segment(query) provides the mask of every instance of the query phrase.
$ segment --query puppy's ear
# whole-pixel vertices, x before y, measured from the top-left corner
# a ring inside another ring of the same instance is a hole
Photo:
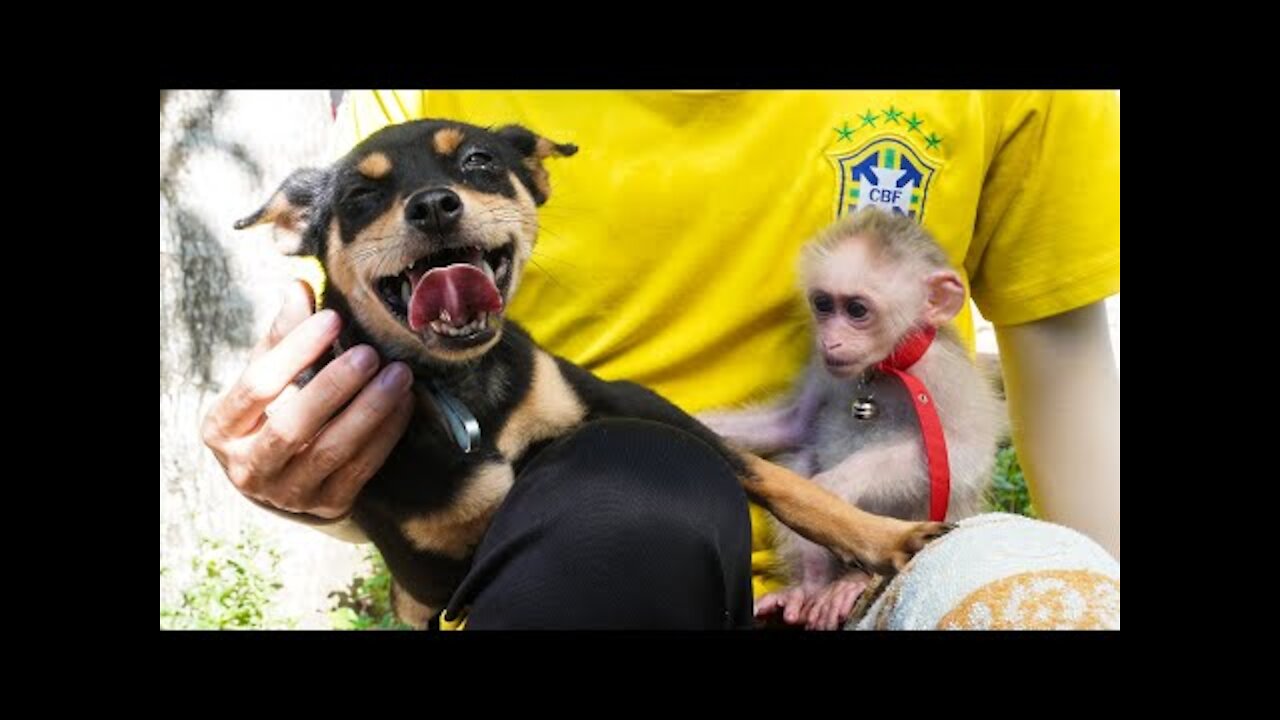
[[[237,221],[233,227],[238,230],[266,223],[272,224],[274,244],[281,253],[292,255],[316,255],[319,251],[319,247],[307,232],[314,217],[314,210],[329,191],[331,171],[304,167],[294,172],[285,180],[264,205],[252,214]]]
[[[520,125],[508,125],[497,130],[495,134],[507,142],[522,156],[524,164],[530,173],[533,185],[530,189],[538,205],[546,202],[550,195],[549,175],[542,162],[549,157],[568,157],[577,153],[578,149],[577,145],[557,143],[535,133]]]

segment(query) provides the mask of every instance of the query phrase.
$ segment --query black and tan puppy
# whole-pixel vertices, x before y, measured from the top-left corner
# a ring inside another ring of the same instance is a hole
[[[419,621],[441,609],[466,571],[471,554],[523,466],[539,448],[592,419],[619,416],[658,420],[693,434],[719,450],[736,470],[748,494],[790,527],[845,559],[883,573],[892,573],[946,526],[895,520],[865,513],[794,473],[725,446],[715,434],[657,394],[629,382],[608,382],[542,349],[503,312],[517,288],[538,231],[537,208],[550,196],[546,158],[575,154],[577,147],[547,140],[517,125],[491,130],[456,122],[427,120],[389,127],[373,135],[330,168],[295,171],[261,209],[236,224],[237,229],[271,222],[284,252],[316,256],[325,268],[328,286],[322,303],[348,320],[334,352],[362,343],[370,344],[387,360],[404,360],[414,369],[415,416],[402,440],[356,500],[352,520],[381,551],[400,589],[425,607],[410,613]]]

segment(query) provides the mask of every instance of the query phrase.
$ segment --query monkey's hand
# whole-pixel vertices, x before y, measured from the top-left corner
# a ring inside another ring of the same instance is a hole
[[[820,588],[802,585],[796,585],[765,595],[755,604],[755,617],[758,622],[767,622],[780,620],[787,625],[799,625],[805,622],[813,602]]]
[[[858,599],[870,583],[871,577],[864,572],[853,569],[816,592],[806,614],[806,630],[839,630],[847,622]]]
[[[790,586],[781,591],[765,595],[756,606],[756,618],[767,626],[779,623],[786,625],[799,626],[806,621],[821,590],[847,571],[827,549],[792,533],[782,535],[782,551],[794,575]]]

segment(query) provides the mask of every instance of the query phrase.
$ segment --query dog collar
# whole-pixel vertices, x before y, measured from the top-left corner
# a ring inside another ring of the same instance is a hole
[[[469,454],[479,447],[482,434],[478,420],[469,408],[440,385],[433,377],[429,382],[428,387],[431,397],[444,419],[448,430],[455,443],[463,453]],[[341,336],[333,342],[333,356],[338,357],[345,351]]]
[[[464,453],[471,453],[479,447],[481,438],[481,428],[475,415],[460,401],[442,387],[436,380],[432,379],[429,386],[430,391],[445,420],[454,441]]]
[[[903,340],[886,359],[876,366],[878,370],[897,377],[907,388],[921,430],[930,480],[930,521],[941,521],[945,518],[948,507],[950,487],[950,475],[945,436],[935,405],[922,381],[906,371],[917,363],[929,348],[937,335],[937,328],[929,327],[913,333]]]

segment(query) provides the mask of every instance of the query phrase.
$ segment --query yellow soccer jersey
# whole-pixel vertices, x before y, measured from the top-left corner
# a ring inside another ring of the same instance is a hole
[[[1089,304],[1119,291],[1119,98],[1115,92],[805,91],[661,92],[639,91],[381,91],[351,93],[339,117],[349,147],[387,124],[428,117],[454,119],[486,127],[517,123],[557,142],[579,145],[577,156],[547,161],[553,192],[541,212],[538,244],[510,313],[545,347],[607,379],[629,379],[649,386],[690,412],[767,399],[787,390],[809,356],[810,334],[795,271],[799,247],[814,233],[856,207],[874,205],[914,216],[940,241],[985,316],[997,325],[1025,323]],[[753,506],[755,594],[777,588],[763,512]],[[967,306],[954,325],[972,348],[973,321]]]

